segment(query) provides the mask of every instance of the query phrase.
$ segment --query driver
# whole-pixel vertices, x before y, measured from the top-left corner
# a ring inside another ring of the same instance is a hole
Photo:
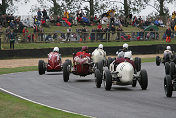
[[[77,52],[75,56],[85,55],[86,56],[91,57],[91,56],[88,52],[88,47],[86,46],[82,46],[82,48],[80,52]]]
[[[59,48],[58,47],[54,47],[53,52],[55,52],[59,53]]]
[[[119,53],[117,51],[116,53],[118,58],[120,58],[124,57],[125,52],[129,51],[128,50],[128,44],[126,43],[123,44],[123,49],[121,49]]]
[[[134,69],[135,69],[134,61],[132,59],[131,61],[132,55],[131,51],[126,52],[124,54],[124,58],[122,57],[118,58],[115,60],[115,64],[117,64],[117,65],[123,62],[125,62],[125,61],[130,63],[130,65],[131,63]]]
[[[168,54],[169,54],[169,58],[170,58],[174,55],[173,54],[171,50],[171,46],[167,46],[165,51],[164,52],[164,57]]]
[[[98,48],[93,51],[92,54],[93,56],[96,51],[103,53],[102,56],[103,54],[106,59],[106,53],[103,49],[103,44],[99,44]]]

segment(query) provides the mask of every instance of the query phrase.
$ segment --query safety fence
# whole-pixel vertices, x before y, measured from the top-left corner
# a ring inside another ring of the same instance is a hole
[[[117,32],[75,32],[63,33],[59,32],[47,33],[49,32],[41,33],[16,33],[15,36],[15,42],[18,43],[31,43],[35,42],[37,43],[62,42],[93,42],[100,41],[104,42],[121,41],[128,41],[149,40],[164,40],[166,39],[166,35],[164,31],[149,31],[129,32],[119,31]],[[11,40],[10,39],[9,35],[2,33],[0,34],[2,34],[0,40],[1,38],[1,43],[7,43]],[[176,39],[176,32],[172,32],[171,39]]]

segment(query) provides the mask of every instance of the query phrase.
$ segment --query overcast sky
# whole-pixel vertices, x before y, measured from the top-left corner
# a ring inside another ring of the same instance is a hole
[[[18,11],[15,12],[15,15],[32,15],[32,13],[30,13],[30,10],[33,5],[37,5],[38,6],[37,0],[29,0],[28,4],[24,4],[20,3],[16,4],[16,3],[14,4],[18,6]],[[151,7],[147,7],[147,8],[141,11],[140,14],[137,14],[135,15],[146,16],[151,13],[157,10],[155,10],[155,9]],[[170,14],[170,16],[173,11],[176,11],[176,2],[172,4],[167,4],[167,7],[169,7]],[[47,6],[51,6],[52,4],[48,2],[47,3],[46,2]],[[115,0],[118,1],[124,1],[122,0]],[[119,6],[122,4],[118,3],[116,3],[120,5]],[[33,15],[35,14],[37,13],[33,13]],[[41,9],[43,9],[42,7]]]

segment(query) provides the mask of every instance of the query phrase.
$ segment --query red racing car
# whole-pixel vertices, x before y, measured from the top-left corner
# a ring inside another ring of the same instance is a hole
[[[75,54],[73,54],[73,69],[72,66],[71,60],[68,60],[64,62],[63,67],[63,78],[64,82],[68,82],[70,73],[72,73],[76,75],[85,76],[86,76],[93,73],[94,72],[93,69],[93,62],[92,64],[91,54],[87,53],[88,48],[87,46],[83,46],[82,49],[82,51],[78,52]]]
[[[40,75],[45,74],[45,71],[50,72],[55,72],[62,71],[62,66],[61,55],[59,53],[59,48],[57,47],[55,47],[52,53],[51,51],[48,55],[48,63],[46,63],[42,60],[39,60],[38,65],[38,71]]]

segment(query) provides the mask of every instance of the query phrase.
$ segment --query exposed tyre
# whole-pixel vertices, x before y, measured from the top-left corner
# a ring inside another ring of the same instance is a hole
[[[45,62],[43,60],[39,60],[38,65],[38,69],[39,75],[45,74],[46,67],[45,66]]]
[[[95,83],[97,88],[100,88],[102,83],[102,75],[98,69],[96,69],[95,72]]]
[[[99,69],[100,73],[103,73],[103,61],[99,61],[97,64],[97,69]]]
[[[167,97],[171,97],[172,95],[173,88],[171,76],[170,75],[166,75],[164,79],[164,87],[165,93]]]
[[[114,60],[110,57],[108,57],[107,64],[108,69],[110,65],[113,61]]]
[[[72,68],[72,61],[68,59],[64,60],[69,62],[68,63]]]
[[[160,57],[158,56],[156,56],[156,65],[159,66],[161,61]]]
[[[140,77],[139,83],[142,89],[142,90],[146,90],[148,86],[148,78],[147,71],[143,69],[142,71],[141,69],[140,75],[141,79]]]
[[[105,90],[110,90],[112,86],[112,77],[109,70],[105,70],[104,73],[104,84]]]
[[[167,61],[165,64],[165,71],[166,75],[169,75],[170,73],[170,65]]]
[[[136,69],[136,70],[138,73],[141,69],[141,58],[136,57],[134,62]]]
[[[63,65],[63,78],[64,82],[68,82],[69,78],[69,73],[70,75],[69,68],[69,62],[67,61],[65,61]]]
[[[138,80],[133,80],[132,87],[136,87],[137,81]]]
[[[175,69],[176,71],[175,66],[175,64],[176,63],[172,62],[170,64],[170,74],[172,78],[172,75],[175,75],[175,71],[176,73]]]
[[[170,57],[169,54],[166,54],[164,58],[165,59],[165,63],[170,61]]]

